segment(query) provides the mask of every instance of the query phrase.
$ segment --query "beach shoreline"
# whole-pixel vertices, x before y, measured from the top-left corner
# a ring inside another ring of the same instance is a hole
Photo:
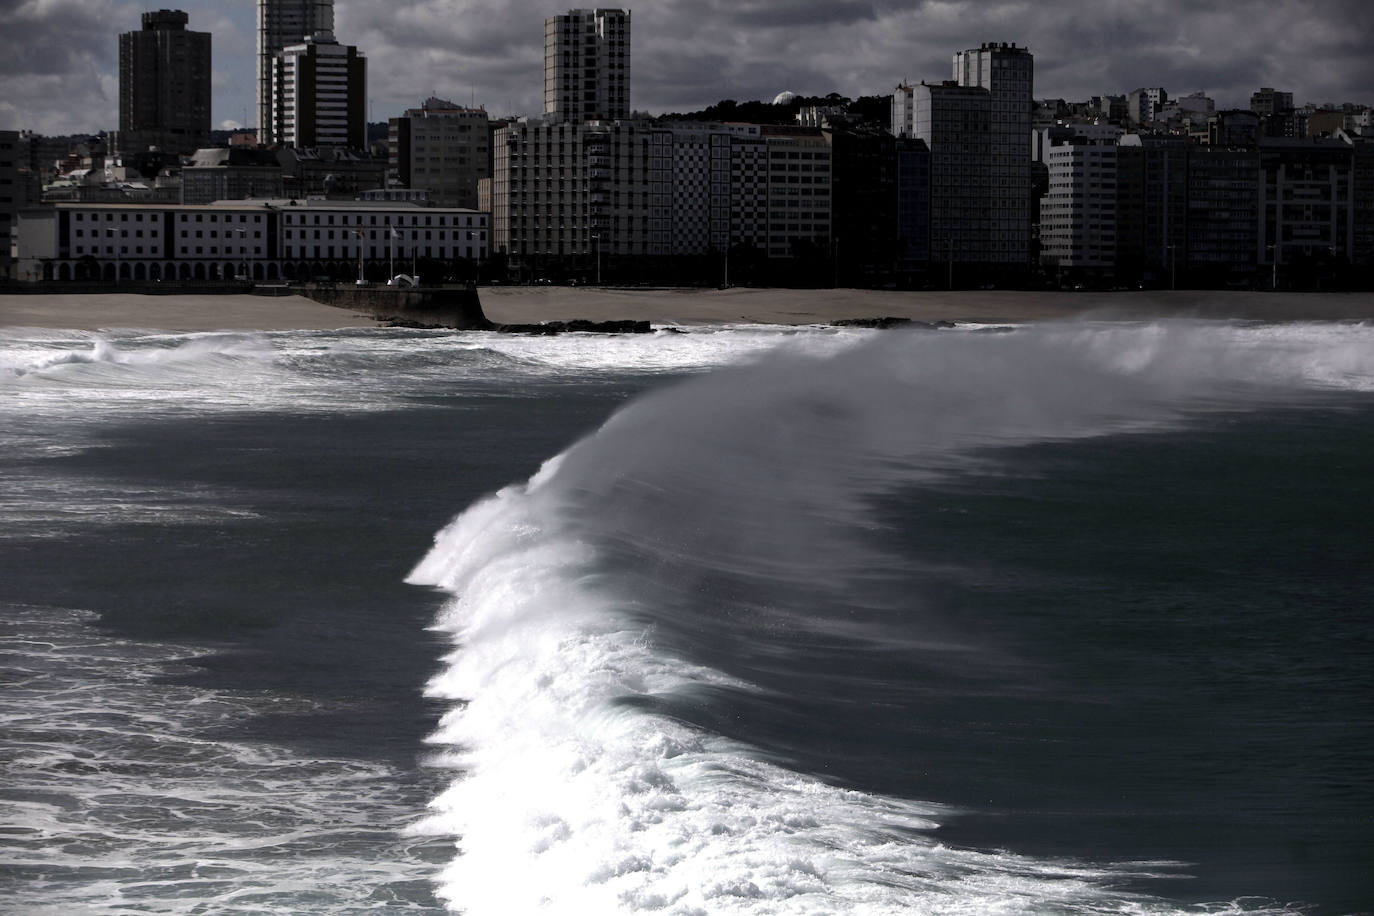
[[[767,288],[689,289],[533,286],[529,287],[482,287],[479,291],[483,312],[493,324],[531,324],[549,321],[649,321],[652,326],[746,324],[811,325],[886,317],[925,322],[1002,324],[1082,318],[1105,320],[1184,319],[1282,321],[1340,321],[1374,319],[1374,293],[1304,293],[1233,291],[1142,291],[1138,292],[803,290]],[[323,304],[298,295],[270,297],[247,294],[194,294],[152,295],[113,293],[0,295],[0,326],[93,331],[130,328],[191,332],[223,330],[323,330],[385,326],[385,322],[353,309]]]

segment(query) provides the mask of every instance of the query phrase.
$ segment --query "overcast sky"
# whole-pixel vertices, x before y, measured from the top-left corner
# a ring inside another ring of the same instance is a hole
[[[1243,107],[1261,85],[1294,92],[1295,102],[1374,104],[1374,3],[1365,0],[909,0],[651,0],[632,9],[632,106],[653,113],[695,110],[722,99],[770,99],[780,91],[851,96],[889,94],[898,82],[949,79],[953,52],[989,41],[1016,42],[1035,54],[1035,97],[1076,100],[1161,85],[1175,97],[1203,90],[1222,107]],[[140,13],[163,6],[187,10],[191,29],[213,33],[215,127],[254,123],[255,0],[191,0],[132,3],[121,0],[0,0],[0,129],[30,129],[47,134],[91,132],[118,127],[118,34],[140,28]],[[530,0],[336,0],[336,33],[341,42],[358,46],[369,59],[370,120],[385,120],[433,94],[461,103],[483,105],[492,115],[537,114],[541,108],[543,19],[569,7]]]

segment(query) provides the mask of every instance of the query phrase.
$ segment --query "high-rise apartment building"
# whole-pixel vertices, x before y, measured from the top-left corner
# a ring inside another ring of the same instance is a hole
[[[208,144],[211,125],[211,34],[187,30],[188,14],[177,9],[142,13],[142,29],[121,34],[119,40],[120,81],[119,88],[119,146],[122,153],[138,153],[153,147],[172,153],[187,153]]]
[[[333,31],[333,0],[257,0],[257,47],[258,69],[257,89],[258,93],[257,122],[260,142],[265,144],[280,142],[273,132],[274,123],[272,86],[277,54],[287,47],[298,44],[316,33]]]
[[[946,81],[940,84],[921,83],[913,88],[913,114],[912,137],[924,141],[930,151],[930,258],[934,262],[986,264],[996,260],[991,245],[991,218],[995,204],[1007,206],[1007,186],[999,187],[1001,198],[994,198],[992,180],[991,95],[986,89]],[[1028,129],[1024,140],[1029,157],[1030,133]],[[952,269],[945,276],[953,278]]]
[[[980,48],[956,52],[953,63],[954,80],[959,86],[983,88],[990,93],[990,118],[992,217],[988,242],[990,258],[994,262],[1025,265],[1029,263],[1030,161],[1029,147],[1033,109],[1033,57],[1027,49],[1006,43],[985,43]]]
[[[1115,266],[1118,247],[1117,228],[1117,171],[1118,145],[1114,142],[1093,142],[1080,139],[1051,147],[1047,152],[1048,190],[1042,202],[1040,228],[1042,263],[1057,270],[1072,270],[1106,274]]]
[[[544,115],[554,120],[574,122],[627,119],[630,115],[630,11],[622,9],[574,9],[565,14],[546,18],[545,23],[544,89]]]
[[[307,148],[319,146],[366,148],[366,60],[356,47],[340,45],[329,32],[321,32],[299,44],[288,46],[277,54],[273,77],[273,136],[277,142],[290,147]]]
[[[432,97],[423,102],[420,108],[406,110],[403,116],[390,119],[389,130],[390,171],[401,187],[428,190],[428,201],[439,206],[478,209],[478,182],[490,176],[490,144],[489,119],[486,110],[460,107],[449,101]]]

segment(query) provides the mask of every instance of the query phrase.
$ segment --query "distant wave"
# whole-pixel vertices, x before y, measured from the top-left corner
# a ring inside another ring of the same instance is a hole
[[[208,360],[270,357],[272,349],[264,336],[253,334],[232,333],[197,335],[144,335],[114,339],[104,335],[93,335],[89,340],[89,349],[70,349],[55,355],[43,355],[27,365],[11,365],[10,370],[15,377],[46,372],[63,367],[101,365],[146,369],[157,367],[175,368]],[[75,346],[78,342],[72,341],[66,346]]]

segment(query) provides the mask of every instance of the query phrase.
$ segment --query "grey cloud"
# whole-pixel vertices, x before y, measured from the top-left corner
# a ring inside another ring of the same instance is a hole
[[[1374,101],[1374,56],[1367,52],[1367,36],[1374,33],[1374,5],[1364,0],[1159,0],[1148,5],[1131,0],[837,0],[658,0],[630,8],[634,14],[632,104],[641,111],[693,110],[726,98],[766,98],[784,88],[803,93],[886,94],[902,79],[936,81],[949,78],[952,53],[985,41],[1014,41],[1036,54],[1036,95],[1078,99],[1151,85],[1178,95],[1204,89],[1221,104],[1244,104],[1261,84],[1294,91],[1300,101]],[[577,4],[527,0],[428,0],[382,4],[361,0],[337,0],[336,30],[341,41],[358,46],[369,58],[369,93],[376,118],[396,114],[433,92],[486,105],[494,113],[537,113],[541,107],[543,19]],[[0,0],[6,28],[0,40],[0,118],[26,128],[66,120],[72,132],[113,126],[118,116],[113,93],[118,32],[137,27],[141,6],[97,0]],[[253,11],[249,1],[178,0],[196,25],[216,31],[215,68],[221,74],[215,117],[237,117],[253,104]]]

